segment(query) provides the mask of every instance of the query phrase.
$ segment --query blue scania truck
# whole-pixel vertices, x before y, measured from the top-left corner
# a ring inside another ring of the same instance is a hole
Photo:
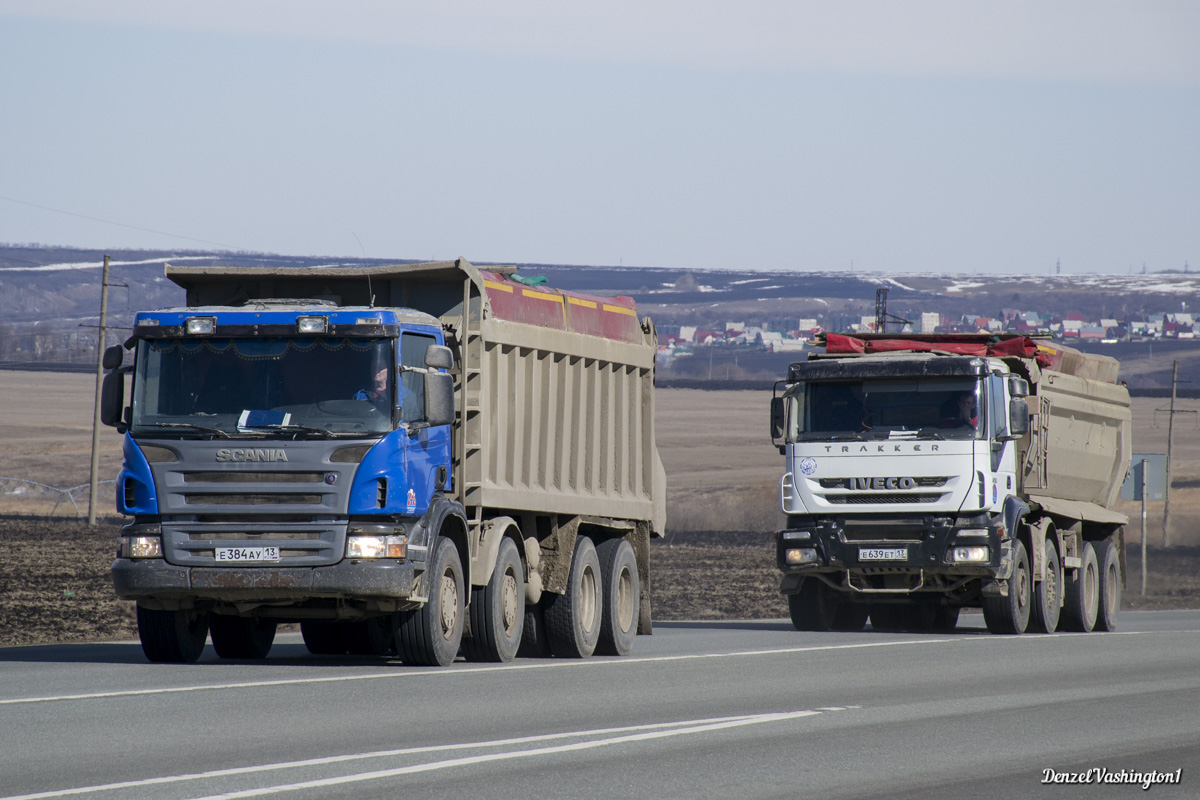
[[[141,647],[152,662],[195,662],[209,640],[221,658],[265,658],[280,623],[299,623],[307,649],[316,654],[393,655],[408,664],[445,665],[461,655],[471,660],[508,661],[519,653],[573,657],[630,652],[636,633],[650,633],[648,539],[663,532],[665,479],[655,443],[653,381],[656,334],[650,319],[639,320],[633,300],[560,291],[523,279],[511,268],[480,269],[462,260],[387,266],[294,268],[166,267],[166,276],[186,290],[186,307],[139,312],[130,339],[106,352],[101,419],[124,433],[124,458],[117,491],[117,510],[129,518],[120,533],[112,580],[120,598],[136,601]]]

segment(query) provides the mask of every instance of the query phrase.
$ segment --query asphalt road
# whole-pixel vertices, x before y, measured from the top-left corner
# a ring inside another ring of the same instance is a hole
[[[797,633],[784,621],[658,623],[653,637],[639,637],[633,657],[580,660],[519,660],[509,665],[456,664],[446,669],[416,669],[385,661],[309,656],[296,635],[282,636],[266,662],[220,662],[209,648],[196,666],[150,665],[135,642],[0,649],[0,797],[149,798],[569,798],[819,797],[824,798],[1200,798],[1200,611],[1125,612],[1118,634],[988,636],[978,615],[965,615],[954,635]],[[1099,772],[1131,778],[1133,772],[1179,773],[1180,784],[1096,784]],[[1048,772],[1081,774],[1091,784],[1043,784]]]

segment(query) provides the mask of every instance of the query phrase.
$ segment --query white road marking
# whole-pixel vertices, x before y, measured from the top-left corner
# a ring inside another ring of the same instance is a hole
[[[854,709],[857,705],[810,710],[700,719],[565,732],[487,741],[425,746],[324,757],[137,780],[4,797],[0,800],[36,800],[151,786],[341,763],[352,761],[450,751],[524,745],[560,739],[600,736],[611,737],[592,741],[450,759],[392,769],[356,773],[345,776],[268,787],[212,796],[216,798],[236,798],[370,780],[500,760],[554,754],[625,743],[819,715],[824,712]]]
[[[398,668],[387,672],[313,678],[301,678],[160,688],[5,699],[0,700],[0,706],[52,702],[86,700],[210,691],[223,691],[240,689],[404,678],[424,676],[454,676],[468,674],[547,669],[580,669],[606,667],[620,667],[626,665],[761,656],[902,646],[957,643],[971,640],[965,639],[922,639],[833,645],[667,656],[598,658],[582,660],[562,660],[552,659],[478,667],[457,667],[426,669]]]

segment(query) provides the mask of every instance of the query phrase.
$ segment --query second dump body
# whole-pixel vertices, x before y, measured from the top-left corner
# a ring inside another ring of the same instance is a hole
[[[989,627],[996,632],[1114,626],[1124,569],[1123,516],[1112,510],[1132,455],[1128,390],[1116,383],[1116,361],[1021,339],[989,340],[983,337],[829,337],[825,354],[790,367],[783,392],[773,405],[773,432],[786,459],[780,499],[789,525],[777,533],[778,560],[796,627],[861,628],[869,617],[876,628],[945,629],[953,627],[961,607],[982,607]]]
[[[172,660],[198,637],[185,631],[208,619],[217,651],[250,652],[277,621],[302,621],[310,649],[397,650],[408,662],[444,663],[461,648],[468,657],[507,661],[525,637],[530,648],[584,656],[597,646],[606,589],[627,599],[608,647],[627,650],[633,632],[650,630],[648,539],[663,531],[665,481],[654,438],[653,370],[656,334],[627,298],[599,298],[530,285],[512,277],[513,270],[482,271],[462,260],[371,268],[168,268],[167,276],[187,289],[187,308],[139,313],[129,345],[134,351],[131,404],[124,412],[120,369],[109,380],[107,417],[127,431],[118,509],[131,516],[113,572],[118,595],[138,601],[144,646],[155,660]]]

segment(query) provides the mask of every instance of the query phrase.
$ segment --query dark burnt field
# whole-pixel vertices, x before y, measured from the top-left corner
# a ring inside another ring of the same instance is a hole
[[[90,527],[79,522],[10,516],[0,518],[0,542],[6,557],[0,562],[0,646],[137,638],[132,606],[114,597],[109,574],[118,526],[110,523]],[[653,613],[656,620],[778,618],[787,616],[786,604],[777,592],[778,581],[770,536],[764,533],[678,532],[651,545]],[[1200,607],[1200,547],[1151,548],[1147,560],[1150,567],[1147,598],[1140,597],[1140,548],[1130,547],[1124,608],[1158,609]]]

